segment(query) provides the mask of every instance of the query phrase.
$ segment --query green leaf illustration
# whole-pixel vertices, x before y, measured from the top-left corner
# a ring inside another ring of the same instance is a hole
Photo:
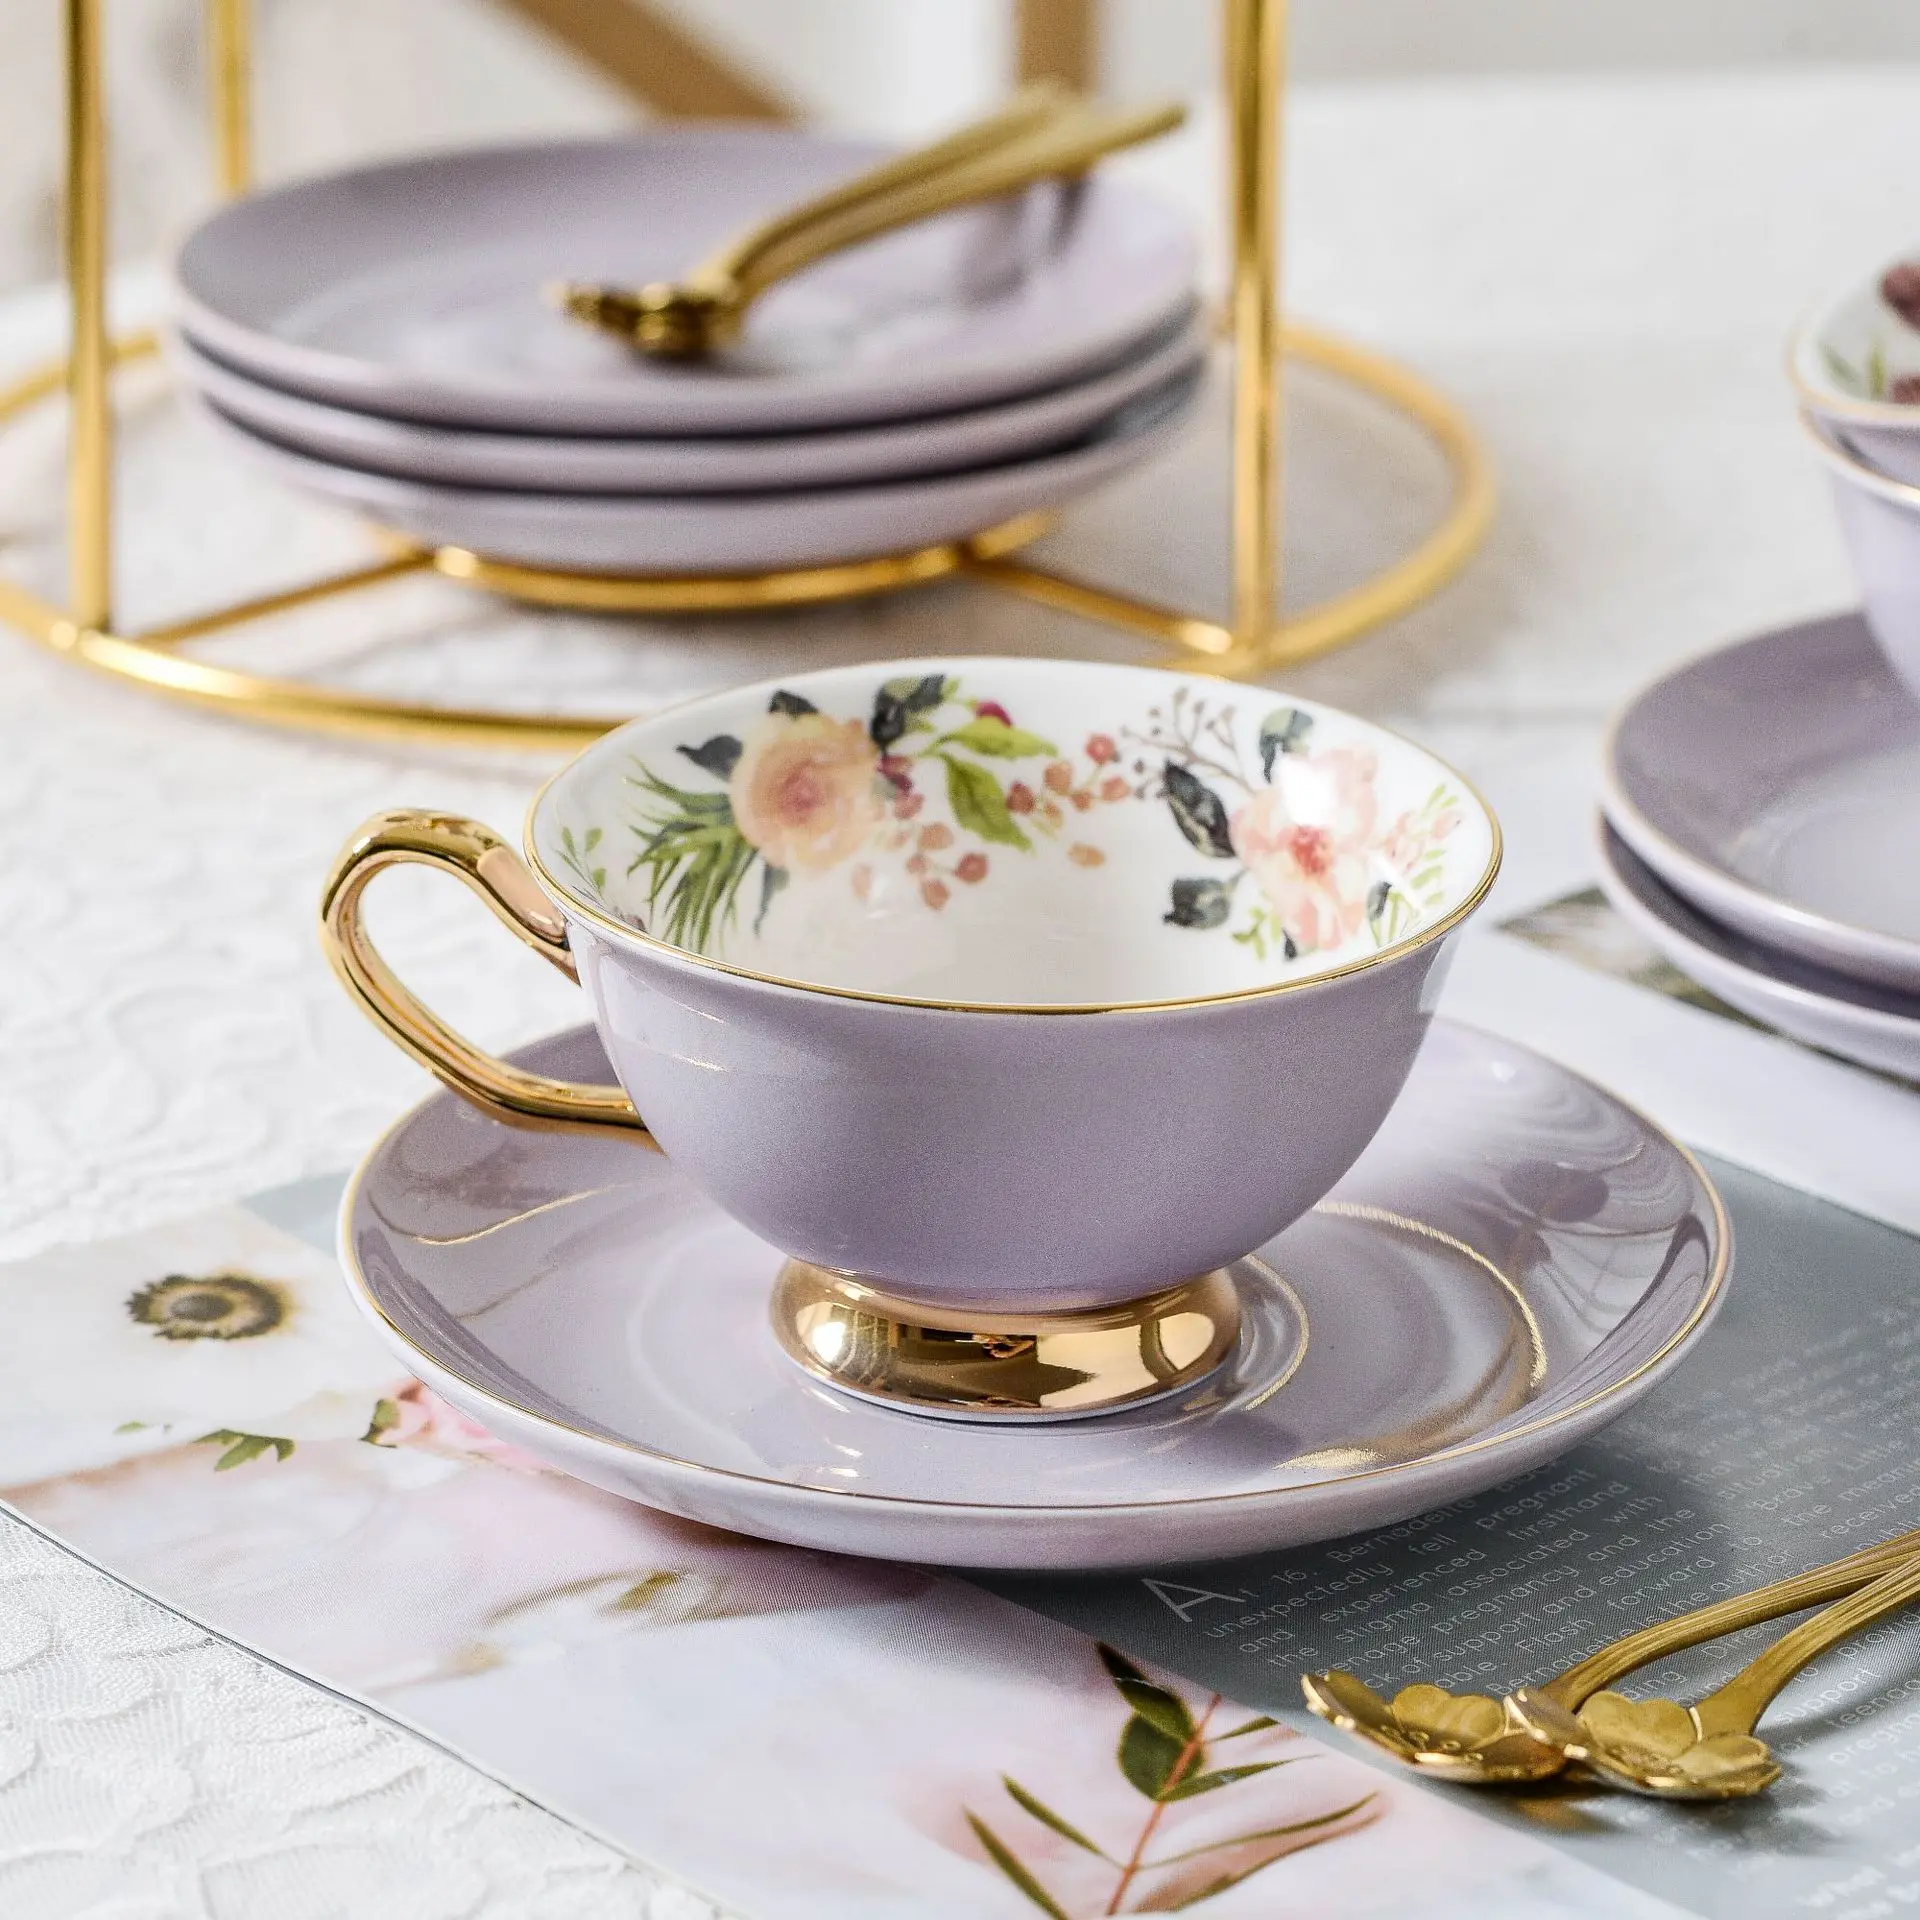
[[[761,930],[768,910],[775,896],[786,887],[790,877],[787,870],[767,864],[763,869],[761,896],[752,928],[757,936]]]
[[[1009,1776],[1003,1775],[1002,1780],[1006,1791],[1022,1809],[1044,1825],[1073,1844],[1113,1865],[1119,1864],[1093,1841],[1042,1802]]]
[[[817,712],[818,708],[804,697],[783,689],[775,692],[769,702],[769,712],[782,714],[791,717],[798,717]]]
[[[682,1584],[684,1576],[680,1572],[669,1570],[655,1570],[626,1588],[608,1604],[606,1611],[644,1613],[652,1609],[657,1602]]]
[[[1165,1794],[1168,1801],[1182,1800],[1232,1785],[1239,1781],[1264,1773],[1287,1763],[1276,1761],[1243,1765],[1184,1777]]]
[[[1011,1850],[1005,1846],[984,1822],[968,1810],[966,1816],[972,1829],[993,1862],[1030,1902],[1054,1920],[1070,1920],[1066,1913]]]
[[[743,751],[742,742],[734,736],[722,734],[714,736],[697,746],[682,745],[676,750],[685,758],[722,781],[730,779]],[[594,837],[590,834],[587,846],[591,849]]]
[[[1139,1668],[1110,1646],[1100,1642],[1098,1649],[1100,1658],[1115,1686],[1135,1714],[1183,1746],[1194,1737],[1195,1726],[1188,1708],[1174,1693],[1152,1681]]]
[[[1209,878],[1176,879],[1171,886],[1169,912],[1163,915],[1163,922],[1179,927],[1205,930],[1221,926],[1230,915],[1232,897],[1231,890],[1226,884]]]
[[[1888,366],[1884,343],[1877,339],[1872,344],[1868,355],[1866,384],[1869,396],[1876,400],[1885,399],[1888,387]]]
[[[362,1441],[369,1444],[381,1444],[382,1436],[399,1423],[399,1409],[396,1400],[383,1397],[376,1402],[368,1427],[361,1437]]]
[[[1249,1733],[1266,1730],[1279,1724],[1274,1717],[1262,1713],[1223,1734],[1214,1737],[1214,1743],[1237,1738]]]
[[[1148,1678],[1144,1672],[1116,1649],[1104,1642],[1096,1642],[1096,1651],[1105,1670],[1117,1685],[1123,1680],[1144,1681]]]
[[[946,767],[948,801],[958,825],[988,841],[1030,851],[1031,842],[1009,813],[1002,790],[993,774],[985,768],[944,754],[938,755]]]
[[[1259,744],[1263,776],[1271,783],[1276,756],[1301,750],[1312,730],[1314,718],[1296,707],[1280,707],[1270,712],[1262,722]]]
[[[1168,760],[1163,769],[1163,783],[1170,811],[1184,836],[1200,852],[1214,858],[1229,859],[1235,858],[1226,806],[1222,799],[1187,768]]]
[[[628,777],[658,808],[635,832],[642,834],[642,846],[627,871],[648,870],[648,912],[665,897],[666,911],[661,931],[669,941],[695,952],[708,952],[716,931],[733,923],[740,886],[760,856],[735,825],[730,800],[725,792],[695,792],[676,788],[637,762],[637,775]]]
[[[977,717],[961,727],[940,736],[936,746],[958,745],[987,757],[1014,759],[1055,755],[1056,749],[1052,743],[1029,731],[1016,727],[989,715]]]
[[[884,683],[883,691],[902,706],[909,714],[935,710],[958,692],[958,680],[938,674],[919,677],[903,677]]]
[[[226,1449],[215,1463],[214,1471],[223,1471],[244,1465],[271,1450],[278,1461],[283,1461],[295,1451],[295,1442],[290,1438],[242,1433],[235,1430],[219,1429],[200,1436],[196,1444],[221,1445]]]
[[[1143,1796],[1158,1803],[1167,1797],[1169,1784],[1183,1758],[1191,1758],[1188,1744],[1135,1712],[1123,1729],[1117,1752],[1118,1765],[1125,1779]]]
[[[1864,389],[1865,383],[1858,369],[1829,346],[1823,344],[1820,350],[1830,376],[1844,389],[1857,393]]]
[[[1303,1821],[1235,1836],[1144,1864],[1144,1870],[1152,1871],[1199,1858],[1207,1854],[1269,1840],[1285,1840],[1333,1827],[1373,1803],[1377,1796],[1371,1792],[1359,1800],[1334,1812]],[[1282,1845],[1264,1858],[1238,1872],[1217,1877],[1168,1910],[1185,1911],[1246,1880],[1302,1848]]]

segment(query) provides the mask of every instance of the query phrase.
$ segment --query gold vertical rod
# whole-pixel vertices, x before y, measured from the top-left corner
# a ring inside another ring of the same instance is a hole
[[[64,245],[72,323],[67,375],[69,426],[68,472],[70,616],[82,628],[104,629],[111,617],[112,431],[109,388],[110,352],[106,327],[106,134],[102,93],[99,0],[65,0],[67,146],[64,201]]]
[[[207,42],[208,80],[215,134],[217,183],[222,194],[231,197],[249,190],[253,177],[251,74],[252,56],[252,0],[207,0]]]
[[[1234,378],[1232,437],[1232,625],[1241,647],[1262,643],[1277,623],[1279,602],[1280,458],[1280,167],[1279,132],[1284,88],[1283,43],[1285,0],[1225,0],[1225,78],[1229,123],[1228,184],[1232,265],[1230,315]]]

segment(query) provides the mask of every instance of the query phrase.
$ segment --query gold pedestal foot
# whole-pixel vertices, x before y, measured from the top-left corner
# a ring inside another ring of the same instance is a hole
[[[1114,1411],[1190,1387],[1216,1369],[1234,1348],[1240,1328],[1240,1300],[1232,1278],[1224,1268],[1118,1305],[1076,1312],[1000,1314],[939,1310],[880,1292],[858,1279],[798,1260],[788,1260],[774,1286],[771,1312],[776,1335],[789,1355],[814,1376],[840,1389],[899,1409],[948,1418],[1019,1421],[1053,1420]]]

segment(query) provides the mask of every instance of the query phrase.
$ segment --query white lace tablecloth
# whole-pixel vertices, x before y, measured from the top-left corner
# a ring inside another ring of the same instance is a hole
[[[1920,76],[1830,76],[1396,86],[1303,95],[1292,119],[1291,304],[1406,358],[1468,405],[1495,446],[1507,494],[1496,536],[1464,581],[1429,609],[1290,682],[1419,735],[1500,795],[1519,767],[1557,761],[1581,779],[1606,711],[1638,681],[1682,653],[1852,597],[1820,478],[1800,446],[1779,364],[1783,332],[1804,302],[1908,240],[1920,167]],[[351,1011],[322,964],[311,927],[318,878],[342,837],[375,807],[426,802],[513,825],[541,769],[317,742],[214,720],[94,679],[0,634],[0,1256],[126,1228],[348,1163],[423,1081]],[[177,1621],[18,1525],[0,1523],[0,1913],[25,1916],[670,1915],[708,1909],[442,1752]],[[220,644],[225,658],[316,667],[369,686],[459,686],[463,699],[554,698],[614,709],[810,661],[936,650],[1130,652],[1109,635],[961,587],[787,620],[660,626],[532,616],[418,582]],[[258,486],[161,400],[129,404],[123,569],[135,619],[273,583],[361,551],[359,533]],[[1297,592],[1324,592],[1405,538],[1438,498],[1432,457],[1371,407],[1301,381],[1289,556]],[[566,987],[511,947],[471,901],[400,875],[375,903],[390,952],[437,1006],[488,1043],[508,1043],[578,1016]],[[1209,594],[1219,571],[1217,442],[1203,437],[1166,472],[1140,477],[1059,538],[1062,557],[1163,593]],[[35,423],[0,444],[0,564],[44,577],[57,561],[57,434]],[[0,304],[0,368],[51,345],[57,303],[33,294]],[[1148,169],[1205,205],[1203,137]],[[1516,866],[1529,859],[1531,821],[1508,819]]]

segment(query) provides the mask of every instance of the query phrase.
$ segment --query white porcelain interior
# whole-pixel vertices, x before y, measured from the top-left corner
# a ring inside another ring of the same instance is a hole
[[[1548,1458],[1623,1410],[1676,1362],[1718,1306],[1730,1251],[1718,1205],[1698,1168],[1661,1133],[1590,1083],[1508,1042],[1439,1021],[1395,1111],[1330,1200],[1239,1268],[1247,1328],[1224,1373],[1184,1395],[1131,1412],[1034,1428],[926,1421],[834,1392],[789,1365],[765,1324],[768,1290],[781,1256],[708,1202],[670,1163],[616,1143],[507,1129],[438,1094],[377,1146],[350,1190],[342,1218],[343,1259],[357,1298],[405,1364],[508,1440],[609,1489],[718,1524],[833,1549],[983,1566],[1103,1566],[1241,1552],[1332,1537],[1460,1497]],[[543,1072],[602,1079],[607,1069],[590,1029],[548,1040],[520,1057]]]
[[[1206,998],[1325,976],[1413,943],[1480,897],[1497,862],[1497,826],[1470,786],[1428,752],[1355,717],[1291,696],[1143,668],[983,657],[832,669],[713,696],[630,723],[588,750],[547,788],[529,820],[528,848],[550,884],[579,910],[752,974],[840,990],[971,1005],[1110,1005]]]
[[[1205,355],[1210,323],[1198,307],[1117,364],[1059,387],[962,411],[859,427],[767,434],[648,436],[493,431],[394,419],[290,393],[225,365],[177,331],[169,340],[170,355],[186,383],[237,424],[309,456],[403,479],[534,492],[655,493],[683,490],[725,493],[848,485],[969,469],[1064,448],[1095,432],[1118,411],[1197,368]]]
[[[1191,304],[1198,266],[1193,232],[1182,213],[1104,173],[922,222],[819,263],[756,301],[739,344],[697,366],[657,362],[554,311],[542,289],[561,279],[637,284],[680,277],[746,227],[870,165],[882,149],[801,129],[710,125],[651,129],[618,139],[459,150],[333,173],[230,201],[189,234],[175,261],[177,312],[184,330],[230,365],[316,398],[405,418],[546,432],[665,433],[761,432],[927,415],[1053,386],[1122,357]]]
[[[1888,275],[1905,267],[1920,282],[1920,245],[1877,268],[1873,274],[1821,308],[1796,334],[1790,352],[1790,372],[1807,403],[1832,418],[1906,428],[1920,436],[1920,388],[1911,404],[1892,397],[1897,382],[1920,379],[1920,326],[1911,315],[1920,313],[1920,299],[1901,298],[1907,313],[1887,298]]]

